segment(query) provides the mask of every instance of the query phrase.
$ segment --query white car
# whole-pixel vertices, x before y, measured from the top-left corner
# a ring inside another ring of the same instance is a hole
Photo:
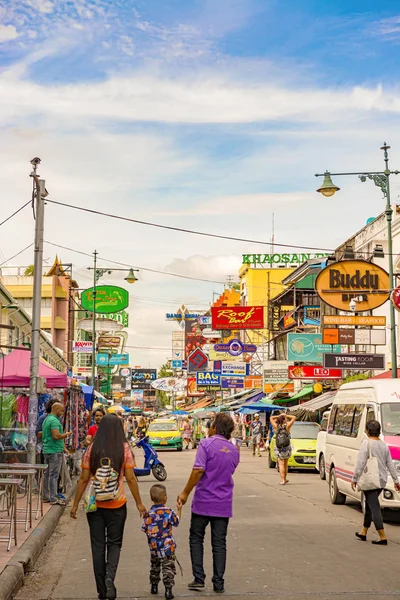
[[[328,422],[330,414],[330,410],[323,413],[323,417],[321,422],[321,426],[320,430],[317,435],[316,452],[316,469],[320,474],[320,478],[325,481],[326,477],[326,464],[325,460],[326,446],[326,439]]]

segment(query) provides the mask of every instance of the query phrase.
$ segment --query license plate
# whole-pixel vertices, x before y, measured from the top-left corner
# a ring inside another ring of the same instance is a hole
[[[308,463],[315,464],[316,462],[316,458],[314,457],[304,457],[304,463]]]
[[[161,440],[160,443],[160,445],[168,445],[168,441],[164,440]]]

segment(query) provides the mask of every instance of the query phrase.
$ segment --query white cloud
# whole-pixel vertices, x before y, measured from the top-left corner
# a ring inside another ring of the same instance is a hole
[[[16,39],[20,35],[14,25],[1,25],[0,23],[0,43],[4,43]]]
[[[34,9],[39,11],[39,12],[47,14],[51,14],[54,10],[54,5],[53,1],[49,0],[25,0],[25,3],[30,6]]]
[[[225,282],[227,275],[233,275],[236,279],[239,265],[239,260],[238,255],[227,255],[207,256],[198,254],[190,256],[187,258],[176,258],[164,268],[170,272],[177,272],[183,275],[205,279],[213,280]]]

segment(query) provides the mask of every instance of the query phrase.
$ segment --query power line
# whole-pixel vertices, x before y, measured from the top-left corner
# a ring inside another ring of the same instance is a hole
[[[72,209],[86,212],[118,220],[120,220],[147,226],[188,234],[240,242],[263,245],[270,245],[270,242],[249,239],[210,233],[159,224],[138,220],[123,216],[78,206],[64,203],[46,198],[46,202]],[[292,244],[274,243],[274,246],[289,248],[296,248],[306,250],[324,251],[329,251],[328,249],[324,248],[308,246],[301,246]]]
[[[0,267],[12,260],[30,248],[35,244],[32,243],[11,257],[1,263],[0,262]]]
[[[198,281],[217,284],[224,285],[224,282],[220,281],[198,278],[175,273],[169,272],[148,268],[146,268],[135,265],[120,262],[108,259],[104,257],[98,256],[98,260],[104,260],[110,263],[121,266],[127,267],[128,269],[132,267],[138,269],[142,271],[146,271],[158,274],[166,275],[189,280]],[[81,251],[45,240],[45,243],[66,250],[80,254],[88,257],[93,258],[92,254]]]
[[[31,204],[32,201],[30,200],[22,206],[8,217],[1,222],[0,221],[0,226],[1,226],[7,222],[15,216],[20,212],[27,206]]]

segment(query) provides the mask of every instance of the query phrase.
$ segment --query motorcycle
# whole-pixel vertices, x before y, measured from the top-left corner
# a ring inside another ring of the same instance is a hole
[[[144,452],[144,464],[143,468],[139,468],[135,467],[134,472],[137,477],[148,476],[151,472],[157,481],[165,481],[167,478],[167,472],[164,465],[159,461],[157,453],[150,443],[148,436],[141,439],[136,439],[131,442],[133,447],[141,448]]]

